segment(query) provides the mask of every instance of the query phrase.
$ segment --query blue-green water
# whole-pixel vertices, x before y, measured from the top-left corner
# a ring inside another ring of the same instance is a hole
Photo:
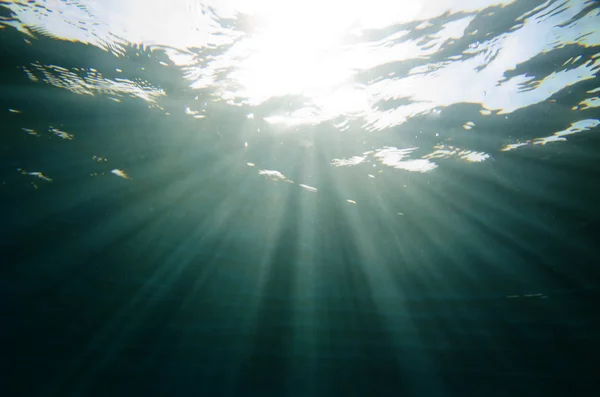
[[[600,223],[599,107],[600,9],[595,1],[547,1],[303,2],[58,0],[54,1],[0,1],[0,335],[2,342],[0,394],[15,396],[599,396],[596,360],[600,352],[599,273],[600,253],[595,236]]]

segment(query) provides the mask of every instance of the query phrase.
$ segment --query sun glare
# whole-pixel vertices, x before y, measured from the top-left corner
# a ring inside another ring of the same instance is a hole
[[[327,2],[327,6],[318,5],[315,1],[283,5],[277,2],[261,20],[261,25],[256,27],[257,33],[249,38],[245,44],[251,55],[242,61],[237,71],[231,76],[244,87],[245,94],[253,103],[259,103],[268,98],[287,95],[304,95],[311,96],[318,91],[328,90],[347,81],[351,76],[350,71],[344,70],[343,57],[343,38],[354,19],[342,2]]]
[[[302,2],[265,1],[254,3],[249,12],[258,22],[254,27],[255,33],[240,42],[241,52],[246,54],[229,77],[238,83],[237,97],[252,105],[257,105],[271,98],[289,96],[301,96],[307,99],[307,106],[319,108],[317,112],[324,119],[343,114],[356,114],[368,111],[370,104],[369,96],[365,89],[354,82],[358,55],[349,43],[355,36],[360,36],[362,30],[374,24],[379,26],[388,24],[398,19],[411,19],[421,10],[419,4],[403,5],[402,12],[394,16],[373,11],[382,9],[360,2],[307,0]]]

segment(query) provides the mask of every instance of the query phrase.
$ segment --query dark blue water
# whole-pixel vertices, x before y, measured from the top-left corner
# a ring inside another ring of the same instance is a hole
[[[177,2],[0,1],[0,394],[12,396],[600,396],[596,358],[600,352],[600,250],[596,236],[600,223],[600,121],[598,71],[600,67],[600,9],[595,1],[486,1],[395,4],[377,1],[362,4],[181,1]]]

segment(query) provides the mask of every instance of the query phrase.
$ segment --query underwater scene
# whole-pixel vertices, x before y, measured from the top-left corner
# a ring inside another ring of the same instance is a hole
[[[501,397],[600,396],[600,244],[600,134],[600,2],[589,0],[424,0],[418,1],[342,0],[0,0],[0,334],[2,342],[1,396],[220,396],[333,397],[338,396]]]

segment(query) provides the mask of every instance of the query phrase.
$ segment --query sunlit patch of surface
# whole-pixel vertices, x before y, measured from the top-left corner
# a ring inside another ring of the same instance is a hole
[[[442,107],[461,102],[480,103],[488,111],[496,110],[500,114],[507,114],[521,108],[541,102],[565,87],[594,77],[599,65],[598,60],[590,59],[579,63],[577,67],[566,67],[537,80],[532,76],[519,74],[507,79],[504,74],[508,71],[518,70],[518,66],[540,55],[576,42],[583,47],[599,44],[600,38],[593,21],[597,18],[598,10],[588,10],[588,14],[575,22],[568,22],[586,7],[583,2],[569,2],[563,12],[547,16],[547,10],[543,9],[524,19],[523,23],[513,31],[489,40],[477,41],[462,52],[465,58],[447,61],[436,64],[425,64],[405,78],[380,81],[375,90],[382,100],[397,99],[399,94],[412,99],[412,104],[398,107],[381,115],[377,111],[371,116],[373,127],[379,129],[395,126],[415,115],[437,106]]]
[[[191,107],[186,107],[185,110],[185,114],[191,116],[196,119],[201,119],[206,117],[206,114],[204,114],[199,111],[193,110],[189,108]]]
[[[464,129],[468,130],[472,129],[475,125],[475,123],[471,121],[467,121],[469,122],[466,122],[463,126]]]
[[[23,169],[19,168],[17,168],[17,172],[18,172],[22,175],[26,175],[31,176],[38,180],[40,180],[44,182],[52,182],[52,178],[51,178],[47,176],[43,174],[45,173],[38,171],[27,171]],[[28,184],[36,190],[37,190],[41,187],[34,181],[32,181]]]
[[[458,153],[458,155],[461,159],[471,162],[482,162],[490,158],[489,154],[482,152],[464,151],[462,151]]]
[[[382,165],[413,172],[426,172],[431,171],[438,167],[436,163],[430,160],[439,159],[445,159],[455,157],[470,162],[482,162],[490,158],[490,155],[484,152],[478,152],[466,149],[459,148],[449,145],[436,145],[432,153],[424,155],[420,158],[410,158],[411,154],[417,150],[417,147],[404,148],[400,149],[395,147],[386,147],[373,151],[365,152],[363,156],[355,156],[345,159],[334,159],[331,164],[338,167],[358,165],[367,161],[367,156],[370,156],[381,163]],[[368,176],[374,178],[374,174]]]
[[[385,166],[412,172],[428,172],[438,167],[438,165],[430,160],[430,158],[440,158],[435,156],[427,155],[421,158],[411,159],[410,157],[413,152],[419,148],[413,147],[400,149],[395,147],[385,147],[374,151],[365,152],[363,156],[355,156],[344,159],[335,159],[330,163],[337,167],[342,167],[355,166],[368,161],[366,160],[369,157]],[[472,152],[463,152],[463,155],[467,155]],[[374,178],[373,174],[369,176]]]
[[[281,181],[283,182],[294,183],[294,182],[290,180],[290,179],[280,172],[275,170],[270,170],[262,169],[258,171],[258,175],[264,176],[264,177],[277,182]]]
[[[584,100],[580,102],[575,110],[584,110],[592,108],[600,107],[600,97],[592,97],[594,98],[589,98]]]
[[[477,152],[463,149],[455,147],[451,145],[438,145],[434,147],[435,151],[422,157],[428,159],[444,159],[453,157],[457,157],[464,160],[471,162],[482,162],[490,158],[489,154],[482,152]]]
[[[590,97],[592,98],[587,98],[578,103],[578,105],[574,106],[572,110],[586,110],[592,108],[600,107],[600,97]],[[591,90],[587,91],[587,94],[593,94],[598,93],[600,92],[600,88],[598,88]]]
[[[110,171],[112,174],[124,179],[131,179],[127,174],[126,172],[120,169],[114,169]]]
[[[345,159],[333,159],[331,163],[335,166],[337,167],[348,166],[352,166],[357,165],[363,162],[364,162],[366,157],[362,156],[353,156],[353,157]]]
[[[501,151],[510,151],[518,148],[523,146],[527,146],[529,144],[525,142],[520,142],[522,143],[509,144],[502,148]]]
[[[73,140],[75,136],[72,134],[54,127],[50,126],[49,129],[50,132],[59,137],[66,140]]]
[[[16,169],[20,174],[32,176],[38,179],[42,180],[46,182],[52,182],[53,179],[47,176],[42,172],[36,171],[31,172],[20,168]]]
[[[594,119],[584,119],[571,124],[571,126],[564,130],[559,131],[550,136],[537,138],[514,144],[507,145],[500,150],[504,151],[508,151],[516,149],[519,147],[526,146],[532,144],[539,145],[543,145],[554,142],[562,142],[567,141],[566,135],[567,136],[595,129],[600,124],[600,120]]]
[[[408,159],[412,152],[419,149],[415,147],[411,148],[400,149],[393,147],[388,147],[378,150],[372,155],[384,165],[398,169],[414,172],[427,172],[437,168],[436,164],[425,158],[417,159]]]
[[[545,144],[550,142],[559,141],[567,141],[564,137],[570,135],[590,130],[596,127],[600,124],[600,120],[594,119],[586,119],[574,123],[568,128],[564,130],[556,132],[551,136],[546,137],[537,139],[532,142],[535,144]]]
[[[153,86],[144,80],[137,79],[133,81],[118,77],[112,79],[106,78],[98,70],[91,68],[86,69],[78,68],[74,68],[70,70],[56,65],[43,65],[39,63],[34,63],[27,67],[23,67],[24,72],[32,81],[36,82],[40,81],[57,87],[62,88],[79,95],[106,95],[115,100],[123,96],[135,97],[153,103],[161,96],[165,96],[165,92],[161,89]]]
[[[317,188],[303,184],[299,184],[300,187],[310,192],[316,193],[318,190]]]

